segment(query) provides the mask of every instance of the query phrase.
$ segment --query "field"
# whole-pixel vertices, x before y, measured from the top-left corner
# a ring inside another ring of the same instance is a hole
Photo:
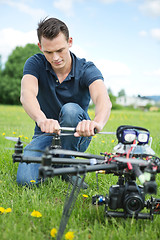
[[[51,230],[54,228],[58,230],[66,195],[68,190],[68,184],[62,181],[57,177],[50,179],[39,187],[27,188],[21,187],[16,184],[16,175],[18,163],[13,164],[12,159],[13,148],[15,143],[11,141],[6,140],[5,136],[17,137],[21,136],[22,140],[28,143],[31,139],[33,132],[34,123],[26,114],[21,106],[8,106],[0,105],[0,213],[0,240],[39,240],[54,239],[51,235]],[[64,234],[63,239],[72,239],[72,235],[64,236],[68,232],[74,232],[74,239],[81,240],[85,240],[130,239],[134,240],[141,239],[160,239],[160,216],[156,215],[153,222],[149,220],[121,219],[107,219],[104,215],[104,206],[96,207],[91,204],[93,194],[106,194],[110,186],[116,183],[117,177],[110,175],[99,175],[99,191],[97,188],[95,173],[88,173],[85,180],[89,185],[88,190],[81,190],[70,218]],[[129,124],[148,128],[153,138],[152,147],[158,157],[160,154],[160,113],[153,112],[129,111],[112,111],[110,118],[103,131],[115,131],[119,125]],[[111,152],[113,148],[117,143],[115,135],[97,135],[93,139],[87,151],[91,153],[98,154],[101,152]],[[41,217],[30,216],[34,210],[38,211]],[[160,187],[160,176],[157,175],[156,181]],[[159,186],[156,198],[160,197]],[[90,112],[91,117],[94,117],[92,112]]]

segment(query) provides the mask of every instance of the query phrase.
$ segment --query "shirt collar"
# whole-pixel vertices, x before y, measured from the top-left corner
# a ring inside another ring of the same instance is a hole
[[[72,68],[69,74],[71,78],[72,77],[75,77],[75,57],[73,53],[71,52],[70,52],[72,60]]]

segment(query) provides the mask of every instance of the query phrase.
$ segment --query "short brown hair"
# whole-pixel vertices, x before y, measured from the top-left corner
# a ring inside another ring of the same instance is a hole
[[[46,18],[44,19],[38,23],[37,33],[39,42],[41,42],[41,40],[42,36],[48,39],[52,40],[54,38],[61,32],[65,35],[67,42],[69,38],[69,32],[68,28],[65,23],[60,20],[56,18],[50,18],[48,19]]]

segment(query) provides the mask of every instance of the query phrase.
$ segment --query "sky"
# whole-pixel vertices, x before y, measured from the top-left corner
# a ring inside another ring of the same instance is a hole
[[[70,50],[79,57],[93,62],[102,72],[106,86],[111,89],[112,93],[117,96],[119,91],[124,89],[128,96],[137,96],[160,95],[160,0],[44,0],[0,0],[0,52],[2,64],[4,65],[8,57],[16,46],[24,46],[28,43],[38,43],[36,31],[38,22],[46,17],[55,17],[65,22],[69,29],[70,35],[73,39],[73,45]]]

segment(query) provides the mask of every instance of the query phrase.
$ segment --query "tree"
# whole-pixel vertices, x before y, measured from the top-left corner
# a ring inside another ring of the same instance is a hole
[[[35,54],[40,52],[40,51],[37,45],[33,44],[28,44],[24,47],[16,47],[8,58],[8,59],[5,65],[4,70],[1,71],[0,80],[0,103],[9,104],[20,104],[19,98],[20,94],[20,84],[23,73],[23,68],[26,60],[31,56]]]
[[[0,81],[0,103],[7,104],[20,104],[19,97],[20,99],[20,83],[16,80],[18,79],[10,78],[6,75],[4,76],[3,77],[3,81]]]
[[[10,77],[17,78],[21,79],[22,77],[24,64],[27,59],[31,56],[39,52],[40,52],[39,47],[37,45],[33,44],[28,44],[24,47],[16,47],[8,58],[7,62],[6,62],[4,71],[4,75],[6,75]]]
[[[1,54],[0,56],[0,73],[2,69],[2,65]]]
[[[126,96],[125,90],[123,89],[121,89],[118,93],[118,97],[125,96]]]
[[[108,88],[108,92],[109,96],[111,93],[113,95],[111,88]]]
[[[122,109],[122,106],[116,103],[116,96],[114,96],[111,89],[109,88],[108,87],[108,92],[112,105],[112,109],[115,109],[113,110],[118,109],[116,110],[121,109]]]
[[[0,56],[0,78],[1,80],[2,71],[2,67],[1,54]]]

